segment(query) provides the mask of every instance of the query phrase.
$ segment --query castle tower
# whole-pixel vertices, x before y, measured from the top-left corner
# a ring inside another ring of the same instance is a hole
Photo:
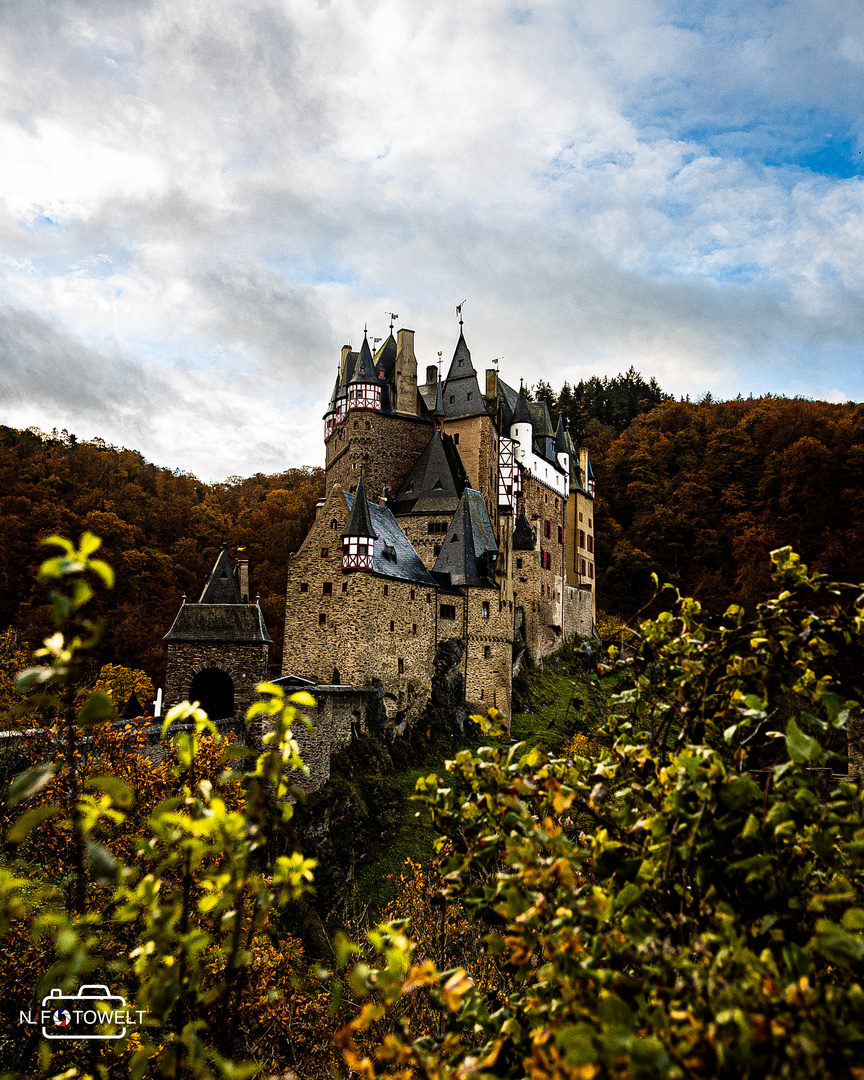
[[[248,591],[248,561],[241,560],[236,571],[232,569],[227,550],[224,546],[207,580],[198,603],[187,603],[185,598],[170,630],[164,637],[167,647],[167,662],[165,704],[167,709],[184,700],[199,701],[213,721],[245,716],[246,710],[255,698],[255,686],[267,678],[268,652],[272,640],[267,632],[259,605],[242,601],[241,585]]]
[[[358,570],[371,572],[373,569],[375,546],[377,535],[371,524],[362,469],[351,513],[342,535],[342,571]]]

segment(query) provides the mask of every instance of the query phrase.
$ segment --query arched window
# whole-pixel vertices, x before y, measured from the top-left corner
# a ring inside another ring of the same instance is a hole
[[[191,683],[189,695],[191,701],[197,700],[212,720],[225,719],[234,717],[234,684],[230,676],[221,669],[213,667],[203,670],[195,675]]]

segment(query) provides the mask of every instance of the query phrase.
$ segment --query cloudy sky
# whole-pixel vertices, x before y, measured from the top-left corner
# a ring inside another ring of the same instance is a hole
[[[0,11],[0,423],[55,427],[141,449],[151,460],[213,479],[323,461],[322,418],[342,343],[387,333],[388,310],[415,331],[420,370],[456,345],[455,305],[465,298],[465,332],[478,369],[499,356],[504,377],[561,382],[635,367],[675,394],[783,393],[842,400],[864,398],[861,348],[864,313],[864,8],[859,0],[545,0],[508,3],[491,0],[11,0]]]

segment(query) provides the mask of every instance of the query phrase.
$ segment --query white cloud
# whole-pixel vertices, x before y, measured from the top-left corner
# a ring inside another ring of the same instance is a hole
[[[92,423],[94,405],[63,387],[42,396],[9,356],[37,348],[25,314],[51,328],[52,347],[102,372],[112,367],[140,389],[142,419],[106,408],[99,419],[183,466],[213,475],[321,460],[320,417],[343,339],[358,340],[365,320],[379,334],[391,309],[416,330],[421,365],[454,347],[453,304],[468,296],[466,329],[478,365],[504,354],[503,373],[560,381],[621,370],[632,363],[676,393],[803,392],[864,397],[857,347],[861,332],[863,188],[860,179],[815,174],[797,164],[831,135],[854,150],[862,85],[861,14],[856,5],[793,0],[768,8],[628,0],[408,4],[403,0],[232,0],[89,5],[60,0],[51,6],[23,2],[3,11],[0,64],[7,73],[0,132],[0,243],[5,251],[0,294],[17,314],[9,328],[2,408]]]

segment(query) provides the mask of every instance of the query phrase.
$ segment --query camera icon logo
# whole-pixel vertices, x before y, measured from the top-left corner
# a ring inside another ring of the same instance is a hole
[[[125,999],[121,996],[112,994],[106,985],[83,985],[75,995],[64,995],[60,989],[52,989],[49,995],[42,1000],[41,1022],[43,1038],[76,1040],[83,1039],[121,1039],[126,1033],[126,1025],[135,1021],[131,1019]]]

